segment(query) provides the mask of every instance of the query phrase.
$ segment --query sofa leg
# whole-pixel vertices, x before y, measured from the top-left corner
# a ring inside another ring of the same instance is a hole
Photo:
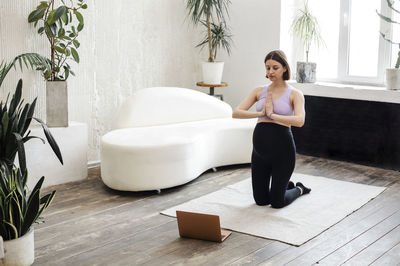
[[[216,167],[214,167],[212,168],[213,172],[216,172],[217,171]]]
[[[156,190],[157,194],[160,194],[162,192],[160,191],[162,190],[158,189]]]

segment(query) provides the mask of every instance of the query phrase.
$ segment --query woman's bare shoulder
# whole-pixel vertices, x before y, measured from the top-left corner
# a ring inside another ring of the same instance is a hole
[[[252,93],[256,95],[257,99],[259,98],[261,94],[264,87],[263,86],[259,86],[259,87],[254,88],[252,92]]]
[[[304,97],[303,92],[300,90],[291,86],[292,91],[291,92],[291,96],[296,97]]]

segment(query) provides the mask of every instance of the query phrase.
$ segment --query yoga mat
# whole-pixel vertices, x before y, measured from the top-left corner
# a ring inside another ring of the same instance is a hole
[[[291,204],[281,209],[275,209],[268,206],[259,206],[254,203],[250,178],[226,187],[214,192],[160,212],[165,215],[176,217],[176,210],[196,212],[219,215],[222,228],[260,237],[271,239],[298,246],[308,241],[355,211],[385,190],[386,188],[336,180],[323,177],[294,173],[291,179],[294,183],[301,182],[312,189],[311,193],[301,196]]]

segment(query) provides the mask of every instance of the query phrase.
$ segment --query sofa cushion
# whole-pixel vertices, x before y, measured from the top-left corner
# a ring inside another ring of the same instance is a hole
[[[143,89],[137,91],[121,105],[113,125],[113,129],[127,128],[148,126],[161,125],[220,118],[230,118],[232,115],[232,109],[230,105],[206,94],[195,90],[172,87],[156,87]]]

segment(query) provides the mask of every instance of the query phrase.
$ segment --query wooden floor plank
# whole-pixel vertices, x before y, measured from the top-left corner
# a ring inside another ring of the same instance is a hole
[[[99,167],[90,169],[88,180],[46,188],[47,191],[57,189],[56,198],[44,215],[46,223],[35,225],[35,265],[163,265],[167,264],[180,265],[255,265],[260,263],[270,265],[296,264],[294,262],[313,262],[307,258],[314,255],[317,259],[326,257],[325,262],[333,255],[346,254],[346,247],[352,247],[347,258],[355,254],[349,262],[361,255],[377,262],[396,262],[399,245],[393,240],[399,235],[396,227],[384,235],[384,230],[372,229],[383,225],[385,219],[400,209],[400,173],[395,171],[330,160],[308,156],[298,155],[295,172],[372,185],[389,186],[381,195],[318,236],[299,247],[295,247],[275,241],[234,232],[227,240],[222,243],[180,238],[177,229],[176,219],[158,214],[163,210],[212,192],[250,177],[250,165],[222,167],[216,172],[208,171],[193,181],[182,186],[164,190],[159,195],[153,191],[137,193],[115,191],[107,188],[101,181]],[[369,233],[369,246],[354,245]],[[382,248],[377,252],[372,250],[377,250],[378,245]]]
[[[334,251],[322,259],[316,262],[324,265],[339,265],[343,264],[358,253],[366,248],[381,238],[386,235],[399,225],[400,217],[400,212],[399,210],[379,223],[375,225],[365,232]],[[389,247],[390,249],[393,245]]]
[[[352,234],[360,233],[359,224],[368,221],[374,225],[373,221],[378,222],[394,212],[391,206],[398,206],[400,201],[400,196],[398,192],[400,186],[396,185],[386,190],[375,199],[371,201],[357,211],[348,216],[344,219],[319,235],[313,239],[298,247],[293,246],[286,250],[274,256],[262,265],[286,265],[294,261],[300,257],[310,252],[313,252],[314,249],[323,248],[331,241],[330,248],[332,249],[340,243],[347,243],[346,240],[351,240],[351,238],[343,238],[347,233]],[[324,256],[319,257],[317,253],[317,259]],[[334,241],[340,241],[337,243]]]
[[[378,239],[373,243],[346,261],[345,265],[353,265],[358,264],[369,265],[376,261],[386,253],[400,243],[400,224],[399,224],[389,232]],[[400,223],[400,219],[396,222]],[[398,262],[400,263],[400,257]]]
[[[382,256],[372,263],[371,265],[374,266],[391,265],[389,266],[395,265],[399,266],[400,264],[400,243],[399,243]]]

